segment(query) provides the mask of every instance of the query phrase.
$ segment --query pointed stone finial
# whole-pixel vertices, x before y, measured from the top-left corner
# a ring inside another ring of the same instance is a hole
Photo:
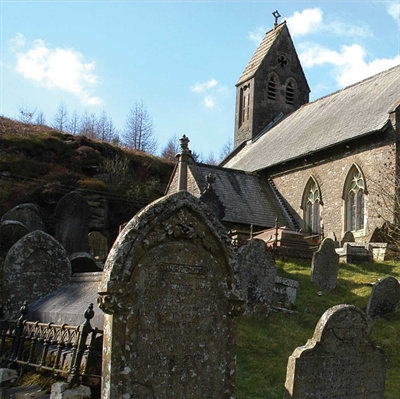
[[[179,139],[180,143],[181,151],[188,151],[188,144],[190,140],[185,134]]]
[[[278,10],[274,11],[272,14],[275,18],[274,27],[277,27],[278,25],[278,20],[281,16],[278,11]]]
[[[180,154],[177,154],[178,162],[178,191],[187,191],[187,171],[189,159],[191,156],[191,152],[188,147],[189,139],[185,134],[180,139],[180,144],[181,150]]]

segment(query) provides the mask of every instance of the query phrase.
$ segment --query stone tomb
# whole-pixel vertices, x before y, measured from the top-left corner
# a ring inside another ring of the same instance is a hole
[[[245,245],[240,248],[238,254],[238,263],[239,287],[247,298],[246,314],[257,313],[267,315],[270,310],[273,292],[277,271],[275,266],[275,262],[270,255],[264,241],[257,239],[253,239]]]
[[[239,301],[233,290],[235,284],[233,270],[234,255],[228,235],[207,206],[184,190],[150,204],[132,219],[118,237],[107,259],[99,289],[99,307],[106,313],[104,323],[103,368],[102,399],[126,398],[159,399],[234,398],[235,356],[233,348],[232,316]]]
[[[330,291],[336,288],[339,262],[339,255],[336,253],[334,241],[329,238],[325,238],[322,242],[319,249],[313,254],[311,270],[311,281],[315,283],[321,290]]]
[[[64,248],[51,236],[44,232],[37,230],[26,235],[11,247],[4,261],[3,292],[7,312],[6,316],[9,317],[19,316],[19,310],[25,299],[30,303],[56,290],[62,286],[68,284],[71,274],[71,267]]]
[[[366,315],[357,307],[350,305],[338,305],[327,310],[323,315],[316,326],[313,337],[305,345],[294,350],[288,361],[284,399],[303,399],[307,398],[330,399],[336,398],[345,399],[384,399],[386,360],[384,352],[379,348],[375,347],[370,336],[370,326]]]
[[[399,305],[400,297],[400,287],[399,283],[397,279],[391,276],[386,276],[378,281],[373,287],[372,290],[367,307],[367,315],[373,319],[390,315],[396,313]]]
[[[55,216],[56,223],[55,238],[60,241],[66,250],[68,255],[78,252],[89,252],[89,244],[88,240],[89,226],[91,218],[91,209],[86,199],[76,192],[70,192],[61,198],[56,207],[54,216]]]

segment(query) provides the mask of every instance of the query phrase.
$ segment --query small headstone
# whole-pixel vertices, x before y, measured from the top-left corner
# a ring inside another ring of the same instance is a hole
[[[326,311],[317,324],[313,337],[303,346],[296,348],[288,360],[284,399],[324,398],[359,399],[384,399],[386,367],[386,359],[383,350],[375,346],[371,339],[370,332],[370,326],[366,315],[357,307],[350,305],[338,305]]]
[[[367,315],[372,319],[383,317],[396,313],[399,305],[400,299],[400,286],[399,281],[395,278],[391,276],[386,276],[378,281],[373,287],[369,300],[367,308]]]
[[[366,247],[362,245],[358,245],[354,243],[348,243],[350,242],[344,244],[343,249],[340,255],[340,261],[343,262],[353,264],[359,264],[367,262],[371,262],[373,259],[373,253],[366,248]]]
[[[335,289],[337,282],[339,259],[339,255],[336,253],[334,241],[329,238],[325,238],[322,242],[320,247],[313,255],[311,271],[311,281],[315,283],[321,290],[328,291]]]
[[[275,285],[274,285],[272,301],[273,305],[281,307],[281,306],[291,308],[295,306],[296,299],[297,295],[297,290],[299,286],[299,282],[295,280],[278,276],[276,276]]]
[[[63,245],[66,250],[68,255],[78,252],[89,252],[88,236],[91,217],[91,211],[88,202],[79,194],[75,192],[70,192],[60,199],[55,209],[55,214],[56,226],[55,237]]]
[[[240,288],[247,298],[246,314],[258,313],[267,315],[270,310],[273,292],[276,276],[276,271],[275,262],[270,255],[264,241],[257,239],[253,239],[246,245],[241,247],[238,252],[238,280]]]
[[[6,220],[0,223],[0,257],[5,258],[9,249],[20,239],[24,236],[29,233],[27,227],[22,223],[17,221],[11,220]]]
[[[89,233],[88,237],[90,252],[95,261],[102,262],[106,260],[109,251],[107,238],[101,233],[97,231],[93,231]]]
[[[343,236],[341,243],[342,248],[343,247],[345,243],[354,243],[355,241],[354,234],[350,231],[346,231]]]
[[[2,216],[1,221],[12,220],[20,222],[25,225],[29,232],[40,230],[44,231],[44,224],[41,218],[39,209],[36,205],[31,203],[19,205],[7,212]]]
[[[86,252],[79,252],[68,256],[69,261],[70,259],[72,274],[78,273],[93,272],[97,272],[101,270],[97,265],[95,259],[93,259],[92,255]]]
[[[37,230],[25,236],[12,246],[7,255],[4,262],[3,288],[3,292],[7,313],[13,317],[18,314],[18,311],[25,299],[30,303],[54,291],[64,285],[67,284],[71,276],[71,267],[64,248],[51,236],[44,232]]]
[[[118,237],[107,259],[99,289],[100,308],[105,312],[104,326],[102,399],[127,398],[188,399],[209,398],[218,399],[234,397],[235,362],[233,324],[234,307],[239,303],[234,291],[235,281],[233,270],[235,258],[228,234],[207,206],[185,191],[180,191],[151,204],[132,219]]]
[[[6,368],[0,368],[0,384],[4,383],[4,382],[16,380],[19,376],[17,370],[10,369]]]

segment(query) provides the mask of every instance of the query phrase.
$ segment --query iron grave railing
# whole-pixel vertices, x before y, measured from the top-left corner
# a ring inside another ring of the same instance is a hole
[[[94,317],[93,304],[90,304],[84,315],[86,321],[80,326],[61,325],[28,321],[26,319],[29,309],[26,301],[21,308],[21,315],[19,319],[15,320],[4,319],[0,321],[0,361],[9,367],[16,364],[26,367],[32,367],[39,371],[48,371],[64,377],[72,384],[78,384],[86,378],[101,380],[101,376],[97,366],[101,363],[101,340],[103,331],[91,326],[90,321]]]

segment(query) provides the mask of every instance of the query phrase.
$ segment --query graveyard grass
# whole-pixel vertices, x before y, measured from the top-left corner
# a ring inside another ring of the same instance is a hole
[[[311,267],[309,262],[285,262],[277,261],[278,275],[299,281],[299,287],[297,292],[296,309],[297,313],[289,314],[274,311],[266,318],[240,318],[237,323],[237,376],[236,383],[238,399],[283,399],[287,360],[295,348],[306,344],[307,340],[311,338],[318,320],[326,310],[333,306],[341,304],[350,304],[358,307],[365,312],[367,307],[369,296],[372,290],[372,284],[381,278],[390,275],[399,279],[400,275],[400,262],[373,262],[360,265],[344,264],[339,264],[339,270],[337,287],[331,292],[324,292],[318,296],[319,289],[310,280],[310,273]],[[372,338],[376,345],[384,349],[387,357],[387,366],[385,399],[398,399],[400,395],[400,310],[395,315],[382,319],[372,321]]]

